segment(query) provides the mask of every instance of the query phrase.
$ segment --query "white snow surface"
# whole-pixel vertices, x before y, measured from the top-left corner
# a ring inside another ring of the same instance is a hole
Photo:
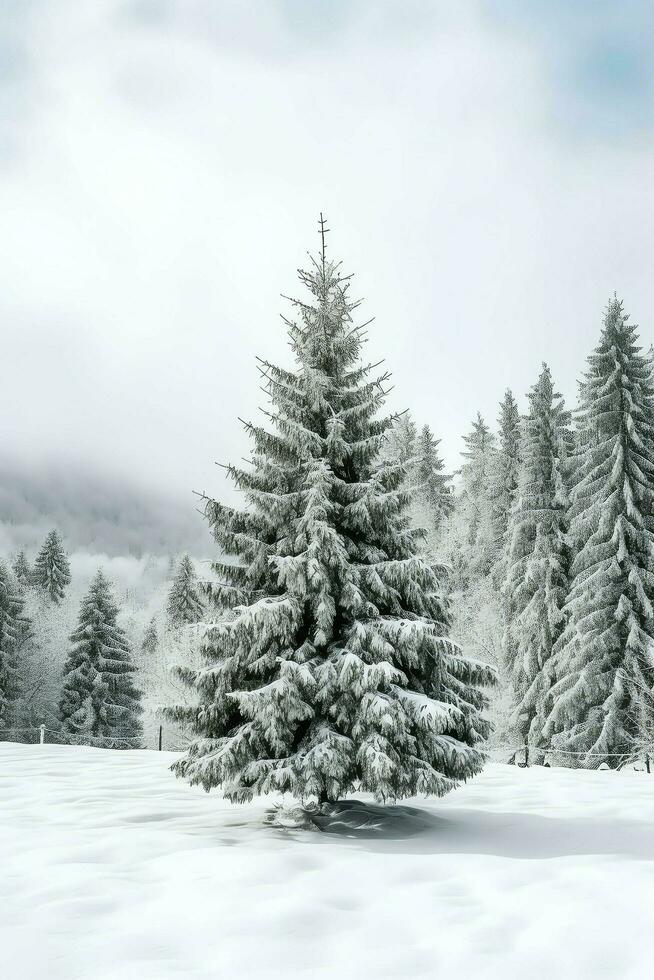
[[[238,806],[175,779],[168,769],[174,754],[0,743],[0,973],[9,980],[221,980],[225,978],[446,978],[644,978],[652,976],[651,942],[654,928],[654,777],[643,772],[577,771],[492,765],[480,776],[442,800],[410,801],[420,812],[403,835],[401,818],[354,838],[313,830],[291,831],[263,824],[270,799]]]

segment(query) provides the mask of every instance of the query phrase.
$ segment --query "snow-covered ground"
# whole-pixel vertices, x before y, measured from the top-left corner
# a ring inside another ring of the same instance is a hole
[[[181,783],[167,771],[173,754],[0,743],[0,974],[8,980],[187,980],[331,978],[546,978],[650,978],[654,969],[654,774],[524,769],[496,765],[446,799],[414,802],[427,816],[418,836],[390,839],[374,836],[352,839],[312,831],[283,831],[262,825],[267,802],[238,807]]]

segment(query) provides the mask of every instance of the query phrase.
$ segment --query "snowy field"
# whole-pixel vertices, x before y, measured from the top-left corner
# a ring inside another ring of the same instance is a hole
[[[654,774],[491,767],[479,778],[442,800],[415,802],[427,816],[425,830],[405,839],[346,838],[313,831],[285,832],[261,824],[267,803],[236,807],[178,781],[167,771],[173,754],[0,743],[0,925],[1,975],[9,980],[221,980],[225,978],[348,978],[411,977],[514,978],[650,978],[654,929]]]

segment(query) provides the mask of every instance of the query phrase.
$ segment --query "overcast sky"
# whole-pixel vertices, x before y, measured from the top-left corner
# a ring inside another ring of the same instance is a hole
[[[254,354],[287,362],[280,293],[296,292],[295,269],[317,245],[317,214],[329,215],[331,249],[356,276],[354,291],[367,299],[361,314],[377,316],[368,340],[371,359],[385,357],[394,377],[393,408],[408,407],[440,435],[449,466],[456,466],[462,436],[478,409],[493,421],[507,385],[523,400],[545,359],[568,397],[600,329],[603,306],[616,289],[649,343],[654,339],[654,69],[651,56],[654,6],[647,2],[404,0],[7,0],[0,4],[0,451],[35,461],[53,457],[130,474],[145,486],[222,493],[222,477],[212,461],[239,458],[246,444],[236,417],[254,418],[261,400]]]

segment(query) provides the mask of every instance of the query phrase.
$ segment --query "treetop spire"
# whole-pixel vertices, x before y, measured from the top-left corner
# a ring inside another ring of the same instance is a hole
[[[319,219],[321,242],[321,259],[323,271],[324,274],[326,259],[326,242],[325,237],[327,233],[329,233],[330,229],[326,227],[327,221],[321,210]]]

